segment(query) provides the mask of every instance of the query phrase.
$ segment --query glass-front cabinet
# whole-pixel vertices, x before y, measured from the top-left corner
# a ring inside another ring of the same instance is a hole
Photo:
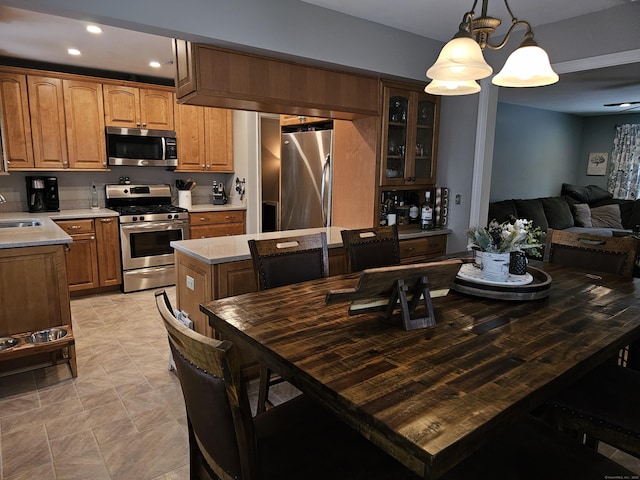
[[[384,107],[382,129],[380,186],[434,185],[436,176],[437,142],[440,98],[424,93],[423,87],[385,82],[383,86],[383,103]]]

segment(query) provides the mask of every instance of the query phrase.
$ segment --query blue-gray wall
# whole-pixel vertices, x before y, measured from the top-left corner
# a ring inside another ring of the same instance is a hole
[[[591,117],[585,117],[514,105],[500,102],[498,106],[490,198],[490,202],[511,198],[530,198],[559,195],[563,182],[579,185],[597,185],[606,189],[607,176],[586,176],[588,156],[592,152],[608,152],[610,159],[616,124],[640,123],[640,114],[607,115]]]
[[[559,195],[562,182],[574,183],[576,179],[576,170],[575,163],[580,151],[580,141],[582,129],[582,118],[578,116],[513,105],[502,102],[498,104],[490,197],[490,202],[511,198],[528,198]]]

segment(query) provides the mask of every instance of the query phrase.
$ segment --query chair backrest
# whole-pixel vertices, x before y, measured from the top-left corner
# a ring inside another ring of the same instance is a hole
[[[235,347],[228,341],[220,341],[206,337],[182,325],[167,307],[166,292],[159,290],[156,294],[156,304],[168,333],[169,341],[183,393],[189,426],[190,449],[196,448],[214,473],[221,479],[240,478],[257,478],[256,441],[247,392],[242,379],[240,365]]]
[[[572,266],[592,269],[598,271],[616,274],[625,277],[631,278],[640,246],[640,241],[632,236],[616,237],[607,237],[560,230],[548,229],[546,234],[545,261]]]
[[[349,272],[356,272],[371,268],[400,265],[400,252],[398,234],[396,225],[382,227],[353,230],[342,230],[341,235],[347,258],[347,267]]]
[[[249,240],[249,245],[257,281],[258,289],[263,290],[305,281],[321,278],[328,276],[328,252],[326,232],[315,234],[274,239]]]

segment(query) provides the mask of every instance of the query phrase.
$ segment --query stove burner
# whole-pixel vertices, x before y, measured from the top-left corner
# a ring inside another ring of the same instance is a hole
[[[184,208],[171,205],[132,205],[128,206],[122,206],[110,207],[121,215],[140,215],[151,214],[174,213],[187,212],[188,210]]]

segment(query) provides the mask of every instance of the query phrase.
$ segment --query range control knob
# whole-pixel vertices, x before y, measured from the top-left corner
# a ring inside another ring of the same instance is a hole
[[[133,216],[132,219],[133,222],[137,221],[137,217],[135,216]]]

